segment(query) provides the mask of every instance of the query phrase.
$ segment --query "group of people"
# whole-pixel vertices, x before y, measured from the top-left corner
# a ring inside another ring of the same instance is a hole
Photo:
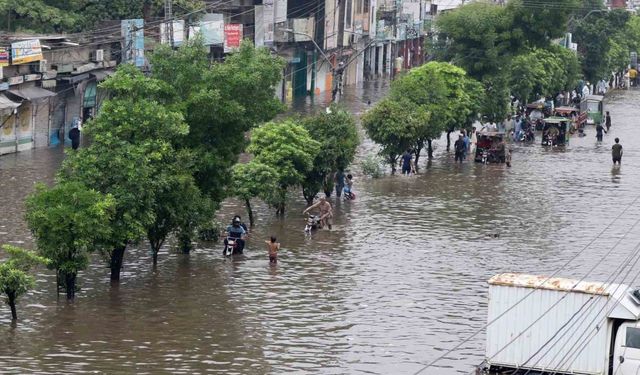
[[[458,138],[454,143],[454,148],[455,156],[454,161],[461,163],[470,155],[475,158],[475,154],[477,146],[478,141],[477,136],[476,129],[474,126],[468,136],[466,130],[462,130]],[[495,129],[490,128],[489,131],[495,131]],[[488,125],[492,126],[493,124]]]
[[[245,240],[249,233],[248,227],[242,220],[240,216],[236,215],[232,220],[231,224],[226,227],[224,243],[226,248],[229,244],[230,239],[234,240],[236,244],[232,254],[242,254],[245,246]],[[316,203],[305,209],[302,213],[306,214],[314,210],[319,211],[320,228],[326,227],[330,230],[332,229],[333,207],[326,197],[322,196]],[[338,199],[344,194],[347,199],[353,199],[355,196],[353,189],[354,179],[352,174],[345,174],[344,171],[337,171],[334,176],[335,188]],[[269,256],[270,263],[273,265],[277,264],[277,255],[280,248],[280,244],[277,240],[276,236],[271,236],[270,239],[265,241]]]

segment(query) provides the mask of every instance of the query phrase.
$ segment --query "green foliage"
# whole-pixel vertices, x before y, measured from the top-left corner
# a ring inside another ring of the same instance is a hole
[[[530,48],[541,47],[547,47],[553,39],[560,38],[565,34],[568,21],[574,11],[580,9],[580,0],[512,0],[508,2],[507,11],[513,14],[513,19],[514,33],[521,35],[525,38],[524,44]]]
[[[87,267],[90,253],[97,249],[104,249],[112,233],[110,224],[114,214],[116,203],[114,197],[86,188],[83,184],[76,182],[57,184],[54,188],[48,188],[44,185],[38,185],[35,192],[27,198],[26,204],[27,208],[26,220],[35,238],[39,253],[44,257],[50,259],[48,267],[55,270],[62,278],[61,282],[67,291],[67,296],[73,299],[76,288],[75,284],[76,274]]]
[[[278,123],[274,122],[267,123],[257,128],[252,132],[251,141],[248,151],[254,155],[255,162],[264,164],[277,171],[278,178],[277,183],[279,188],[274,197],[272,203],[279,213],[284,213],[287,190],[302,183],[307,173],[312,170],[314,161],[321,147],[321,143],[313,139],[304,127],[290,120],[286,120]]]
[[[183,113],[190,130],[189,135],[178,138],[175,142],[177,148],[188,149],[193,152],[196,161],[194,174],[198,187],[217,204],[225,198],[226,188],[230,184],[231,168],[246,145],[244,133],[261,123],[270,120],[282,109],[282,104],[274,97],[275,85],[280,81],[283,65],[282,59],[272,56],[267,49],[254,48],[249,42],[244,42],[238,52],[227,57],[224,63],[209,65],[206,49],[199,38],[187,43],[176,51],[165,46],[158,49],[152,58],[153,76],[169,84],[178,93],[173,104]]]
[[[321,145],[320,149],[313,163],[313,169],[306,174],[303,184],[303,195],[310,204],[320,190],[331,191],[332,175],[339,170],[345,170],[353,161],[359,141],[355,120],[351,114],[335,105],[331,105],[329,113],[324,112],[305,118],[302,122],[303,126],[307,129],[312,138],[319,141]]]
[[[422,120],[428,117],[428,113],[418,106],[406,99],[402,100],[395,100],[388,98],[379,102],[370,110],[365,113],[362,118],[362,124],[370,139],[380,145],[381,149],[379,153],[382,158],[389,164],[394,172],[399,157],[404,151],[413,147],[418,137],[423,126]]]
[[[364,175],[374,178],[379,178],[383,176],[384,172],[381,166],[381,161],[378,156],[374,155],[367,155],[360,163],[361,168]]]
[[[563,90],[568,90],[574,87],[578,79],[578,70],[579,62],[576,56],[570,51],[564,48],[558,47],[544,49],[533,49],[514,58],[511,65],[510,82],[510,86],[514,95],[522,100],[526,102],[539,96],[549,96]]]
[[[254,226],[254,216],[251,204],[251,199],[255,198],[259,198],[269,203],[274,203],[277,196],[273,193],[278,191],[279,187],[278,183],[279,179],[278,171],[272,167],[253,159],[250,163],[236,165],[233,170],[233,181],[231,187],[232,193],[239,198],[245,203],[251,226]]]
[[[28,274],[32,267],[38,264],[47,264],[48,260],[35,254],[34,252],[29,251],[9,245],[5,245],[1,248],[8,254],[8,258],[0,263],[0,291],[5,297],[5,302],[10,306],[13,320],[17,319],[16,307],[15,305],[18,298],[32,288],[35,283],[34,277]]]

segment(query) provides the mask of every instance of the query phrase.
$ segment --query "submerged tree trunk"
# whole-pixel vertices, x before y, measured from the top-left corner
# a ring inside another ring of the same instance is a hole
[[[68,300],[73,300],[75,297],[76,285],[76,281],[77,275],[74,273],[67,273],[64,275],[65,279],[65,285],[66,295]]]
[[[430,160],[433,159],[433,153],[432,140],[430,139],[427,140],[428,150],[428,157]]]
[[[12,320],[17,320],[17,314],[15,302],[16,298],[16,296],[14,292],[9,292],[8,294],[7,292],[8,302],[9,306],[10,306],[12,316]]]
[[[157,239],[153,240],[150,240],[150,244],[152,252],[152,256],[153,264],[155,267],[157,264],[159,251],[163,245],[165,240],[163,239]]]
[[[424,147],[424,143],[421,141],[417,143],[417,144],[415,152],[415,159],[414,163],[416,172],[419,168],[419,161],[421,154],[421,152]]]
[[[126,245],[118,247],[113,250],[111,256],[110,269],[111,267],[111,281],[120,281],[120,274],[122,267],[125,249],[126,249]]]
[[[450,136],[452,132],[450,129],[448,132],[447,130],[447,136],[446,134],[447,140],[447,151],[449,151],[450,150],[451,142]]]
[[[249,219],[250,225],[250,227],[254,227],[254,223],[255,223],[251,204],[250,199],[245,199],[245,204],[247,211]]]
[[[395,174],[396,170],[396,158],[389,156],[388,162],[390,163],[392,174]]]

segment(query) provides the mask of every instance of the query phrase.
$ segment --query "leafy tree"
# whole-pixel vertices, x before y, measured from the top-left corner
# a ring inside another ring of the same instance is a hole
[[[224,63],[209,64],[207,52],[201,40],[197,39],[187,43],[176,51],[165,46],[158,49],[152,58],[153,76],[171,85],[177,93],[175,104],[182,112],[190,129],[189,134],[175,140],[175,144],[178,149],[188,149],[195,154],[196,165],[194,174],[198,187],[217,204],[225,198],[231,175],[231,169],[246,146],[245,133],[261,123],[272,119],[283,107],[274,95],[275,87],[280,80],[284,64],[282,59],[271,55],[268,50],[254,47],[248,42],[243,42],[239,51],[227,57]]]
[[[414,144],[417,164],[422,148],[427,145],[429,158],[433,158],[432,140],[440,137],[443,132],[450,128],[471,123],[475,120],[480,109],[483,92],[481,84],[468,76],[464,70],[451,64],[438,62],[431,62],[413,69],[392,84],[390,97],[395,100],[407,99],[430,114],[428,121],[425,121],[419,130]],[[420,116],[421,120],[425,120],[425,116]]]
[[[28,274],[32,267],[38,264],[47,264],[48,260],[37,255],[33,252],[5,244],[2,248],[8,254],[8,258],[0,263],[0,292],[5,295],[5,301],[10,307],[13,321],[17,320],[16,301],[22,295],[35,284],[34,277]]]
[[[110,221],[112,220],[116,203],[113,197],[109,195],[104,195],[77,182],[57,184],[54,188],[48,188],[43,185],[38,185],[35,192],[26,200],[27,210],[26,218],[30,228],[34,235],[39,253],[44,257],[50,259],[48,267],[55,270],[60,283],[65,289],[67,298],[72,300],[75,296],[77,275],[79,271],[86,269],[89,261],[89,256],[92,251],[103,246],[111,235]]]
[[[566,32],[568,22],[573,12],[580,9],[582,4],[580,0],[510,0],[506,8],[508,12],[513,13],[513,21],[514,31],[525,38],[525,45],[531,48],[538,47],[546,47],[550,44],[551,40],[562,37]]]
[[[189,131],[181,113],[164,104],[169,91],[166,83],[145,76],[132,66],[123,65],[113,77],[101,85],[114,96],[104,104],[98,116],[86,126],[86,134],[93,140],[91,145],[72,154],[65,161],[59,177],[61,181],[77,181],[104,194],[111,194],[115,200],[115,214],[111,222],[112,231],[109,240],[109,249],[105,255],[110,259],[111,280],[119,280],[125,250],[128,244],[143,237],[156,220],[157,197],[167,183],[161,172],[175,159],[175,151],[171,143],[175,139],[184,135]]]
[[[233,182],[231,188],[233,195],[241,199],[245,204],[249,218],[250,226],[254,226],[255,220],[251,202],[251,198],[260,198],[266,202],[273,202],[274,193],[279,187],[278,183],[279,177],[277,170],[270,166],[252,159],[249,163],[235,165],[233,172]]]
[[[317,195],[322,189],[330,194],[333,187],[332,176],[339,170],[345,170],[353,161],[359,141],[354,117],[348,112],[334,105],[329,108],[329,112],[322,112],[304,119],[301,123],[308,131],[312,138],[319,141],[321,146],[313,164],[313,169],[307,173],[302,184],[303,194],[307,202],[311,204]]]
[[[282,122],[273,122],[267,123],[257,128],[252,133],[251,142],[247,150],[255,156],[254,160],[270,167],[277,171],[278,178],[277,182],[278,188],[273,197],[272,205],[276,208],[277,214],[283,215],[285,211],[286,194],[289,188],[300,185],[304,180],[305,175],[312,170],[314,161],[321,147],[321,143],[313,139],[304,127],[290,120],[286,120]]]
[[[371,110],[365,113],[362,118],[362,124],[370,139],[380,145],[381,149],[379,154],[390,166],[394,174],[400,155],[406,150],[408,150],[415,146],[416,140],[425,120],[429,115],[424,109],[407,100],[394,100],[387,98],[377,103]]]
[[[514,58],[511,65],[511,78],[510,85],[515,96],[526,102],[531,99],[535,99],[536,95],[553,95],[557,92],[575,87],[578,77],[579,71],[579,62],[576,56],[570,51],[564,48],[558,47],[546,49],[535,49]]]

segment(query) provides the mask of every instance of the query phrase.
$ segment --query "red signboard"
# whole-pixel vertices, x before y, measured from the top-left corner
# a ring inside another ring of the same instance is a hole
[[[235,49],[239,48],[242,40],[243,34],[243,24],[224,24],[224,53],[230,52]]]
[[[5,47],[0,47],[0,67],[5,67],[9,65],[9,49]]]

